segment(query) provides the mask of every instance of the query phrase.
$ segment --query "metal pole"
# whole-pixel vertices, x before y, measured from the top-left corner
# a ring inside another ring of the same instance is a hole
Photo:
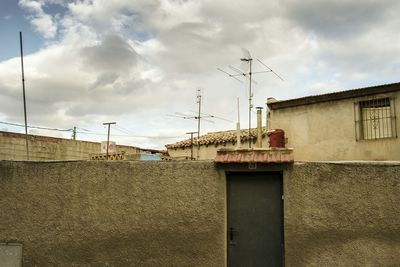
[[[110,129],[110,124],[108,124],[108,129],[107,140],[106,155],[106,159],[108,160],[109,147],[109,143]]]
[[[240,117],[239,100],[239,96],[237,99],[237,108],[238,118],[236,126],[236,136],[237,142],[236,147],[239,148],[240,148],[241,144],[241,137],[240,139],[241,135],[240,122]]]
[[[29,160],[29,156],[28,137],[27,114],[26,109],[26,105],[25,86],[24,72],[23,53],[23,47],[22,36],[22,32],[19,32],[20,40],[20,44],[21,62],[22,77],[23,95],[24,114],[25,127],[25,131],[26,147],[26,154],[27,160]]]
[[[202,97],[200,93],[200,89],[198,89],[198,93],[197,97],[199,106],[198,109],[198,124],[197,141],[197,159],[199,159],[199,154],[200,146],[199,142],[200,132],[200,128],[201,112],[201,97]]]
[[[249,66],[250,64],[249,71],[249,148],[251,148],[251,119],[252,101],[252,67],[252,60],[250,57],[249,62]]]
[[[108,160],[109,156],[108,158],[109,152],[109,142],[110,132],[110,128],[111,124],[116,124],[116,122],[109,122],[107,123],[103,123],[103,125],[108,125],[107,143],[106,152],[106,160]]]
[[[257,111],[257,146],[258,148],[262,148],[262,107],[256,107]]]
[[[76,140],[76,126],[74,126],[73,129],[73,134],[72,139],[75,140]]]
[[[194,159],[193,154],[193,134],[197,132],[189,132],[185,134],[190,134],[191,138],[191,158],[189,159],[193,160]]]
[[[191,160],[193,160],[193,133],[191,133]]]

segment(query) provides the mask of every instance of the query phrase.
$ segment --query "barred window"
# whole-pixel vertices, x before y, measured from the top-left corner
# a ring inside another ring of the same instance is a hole
[[[396,123],[394,102],[394,98],[382,98],[378,99],[374,99],[355,103],[356,134],[356,140],[368,140],[375,139],[390,138],[397,137],[396,128]]]

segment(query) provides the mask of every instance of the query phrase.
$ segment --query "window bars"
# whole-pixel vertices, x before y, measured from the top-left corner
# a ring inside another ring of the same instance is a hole
[[[356,140],[370,140],[386,138],[390,138],[397,137],[394,98],[381,98],[364,101],[355,102],[355,116],[356,136]]]

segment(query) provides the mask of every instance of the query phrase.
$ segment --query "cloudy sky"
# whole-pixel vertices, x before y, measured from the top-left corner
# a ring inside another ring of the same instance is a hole
[[[196,90],[201,87],[203,112],[223,118],[202,123],[201,133],[234,128],[237,115],[236,100],[240,99],[241,124],[247,126],[248,84],[238,82],[216,69],[220,68],[233,73],[229,66],[241,68],[242,47],[248,49],[254,59],[259,59],[285,78],[283,82],[271,73],[254,75],[254,106],[264,106],[267,98],[287,99],[399,81],[400,65],[400,2],[395,0],[325,0],[215,1],[203,0],[1,0],[0,8],[0,122],[24,124],[19,49],[19,31],[23,32],[28,125],[62,129],[78,128],[78,139],[91,140],[106,140],[106,129],[101,123],[113,121],[118,123],[111,131],[112,139],[117,143],[157,149],[186,137],[185,132],[196,131],[197,121],[173,117],[178,113],[190,114],[197,109]],[[31,128],[29,133],[70,138],[71,132],[53,131]],[[24,128],[0,123],[0,130],[23,132]],[[266,68],[254,60],[253,71],[262,71]]]

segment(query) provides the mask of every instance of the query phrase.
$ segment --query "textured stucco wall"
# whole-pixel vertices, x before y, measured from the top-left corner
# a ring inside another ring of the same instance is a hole
[[[309,163],[307,164],[295,164],[292,169],[284,172],[284,189],[285,197],[284,206],[285,212],[284,216],[285,228],[286,266],[400,266],[400,163],[385,164],[369,163]]]
[[[391,138],[375,140],[356,140],[355,126],[354,103],[382,97],[394,97],[397,123],[397,135],[400,136],[400,93],[389,93],[379,95],[340,100],[274,110],[270,111],[270,129],[279,128],[284,129],[288,142],[287,147],[294,148],[294,156],[296,161],[318,161],[341,160],[400,160],[400,138]]]
[[[51,137],[28,135],[28,144],[31,160],[70,160],[89,159],[90,154],[96,154],[100,153],[101,144],[100,143]],[[26,145],[25,136],[21,134],[4,132],[0,132],[0,160],[26,160]],[[138,149],[134,147],[117,145],[117,152],[125,151],[127,153],[138,153]]]
[[[216,169],[212,162],[103,162],[93,161],[61,162],[22,162],[0,161],[0,243],[10,242],[23,244],[24,266],[224,266],[226,257],[226,228],[225,192],[226,184],[224,172]],[[285,259],[288,266],[400,266],[400,163],[337,163],[296,163],[283,172],[284,196]],[[258,170],[269,170],[260,166]]]
[[[216,170],[212,162],[99,162],[95,161],[65,162],[14,162],[0,161],[0,242],[15,242],[23,244],[24,266],[194,266],[223,266],[225,261],[225,177],[223,173]]]

